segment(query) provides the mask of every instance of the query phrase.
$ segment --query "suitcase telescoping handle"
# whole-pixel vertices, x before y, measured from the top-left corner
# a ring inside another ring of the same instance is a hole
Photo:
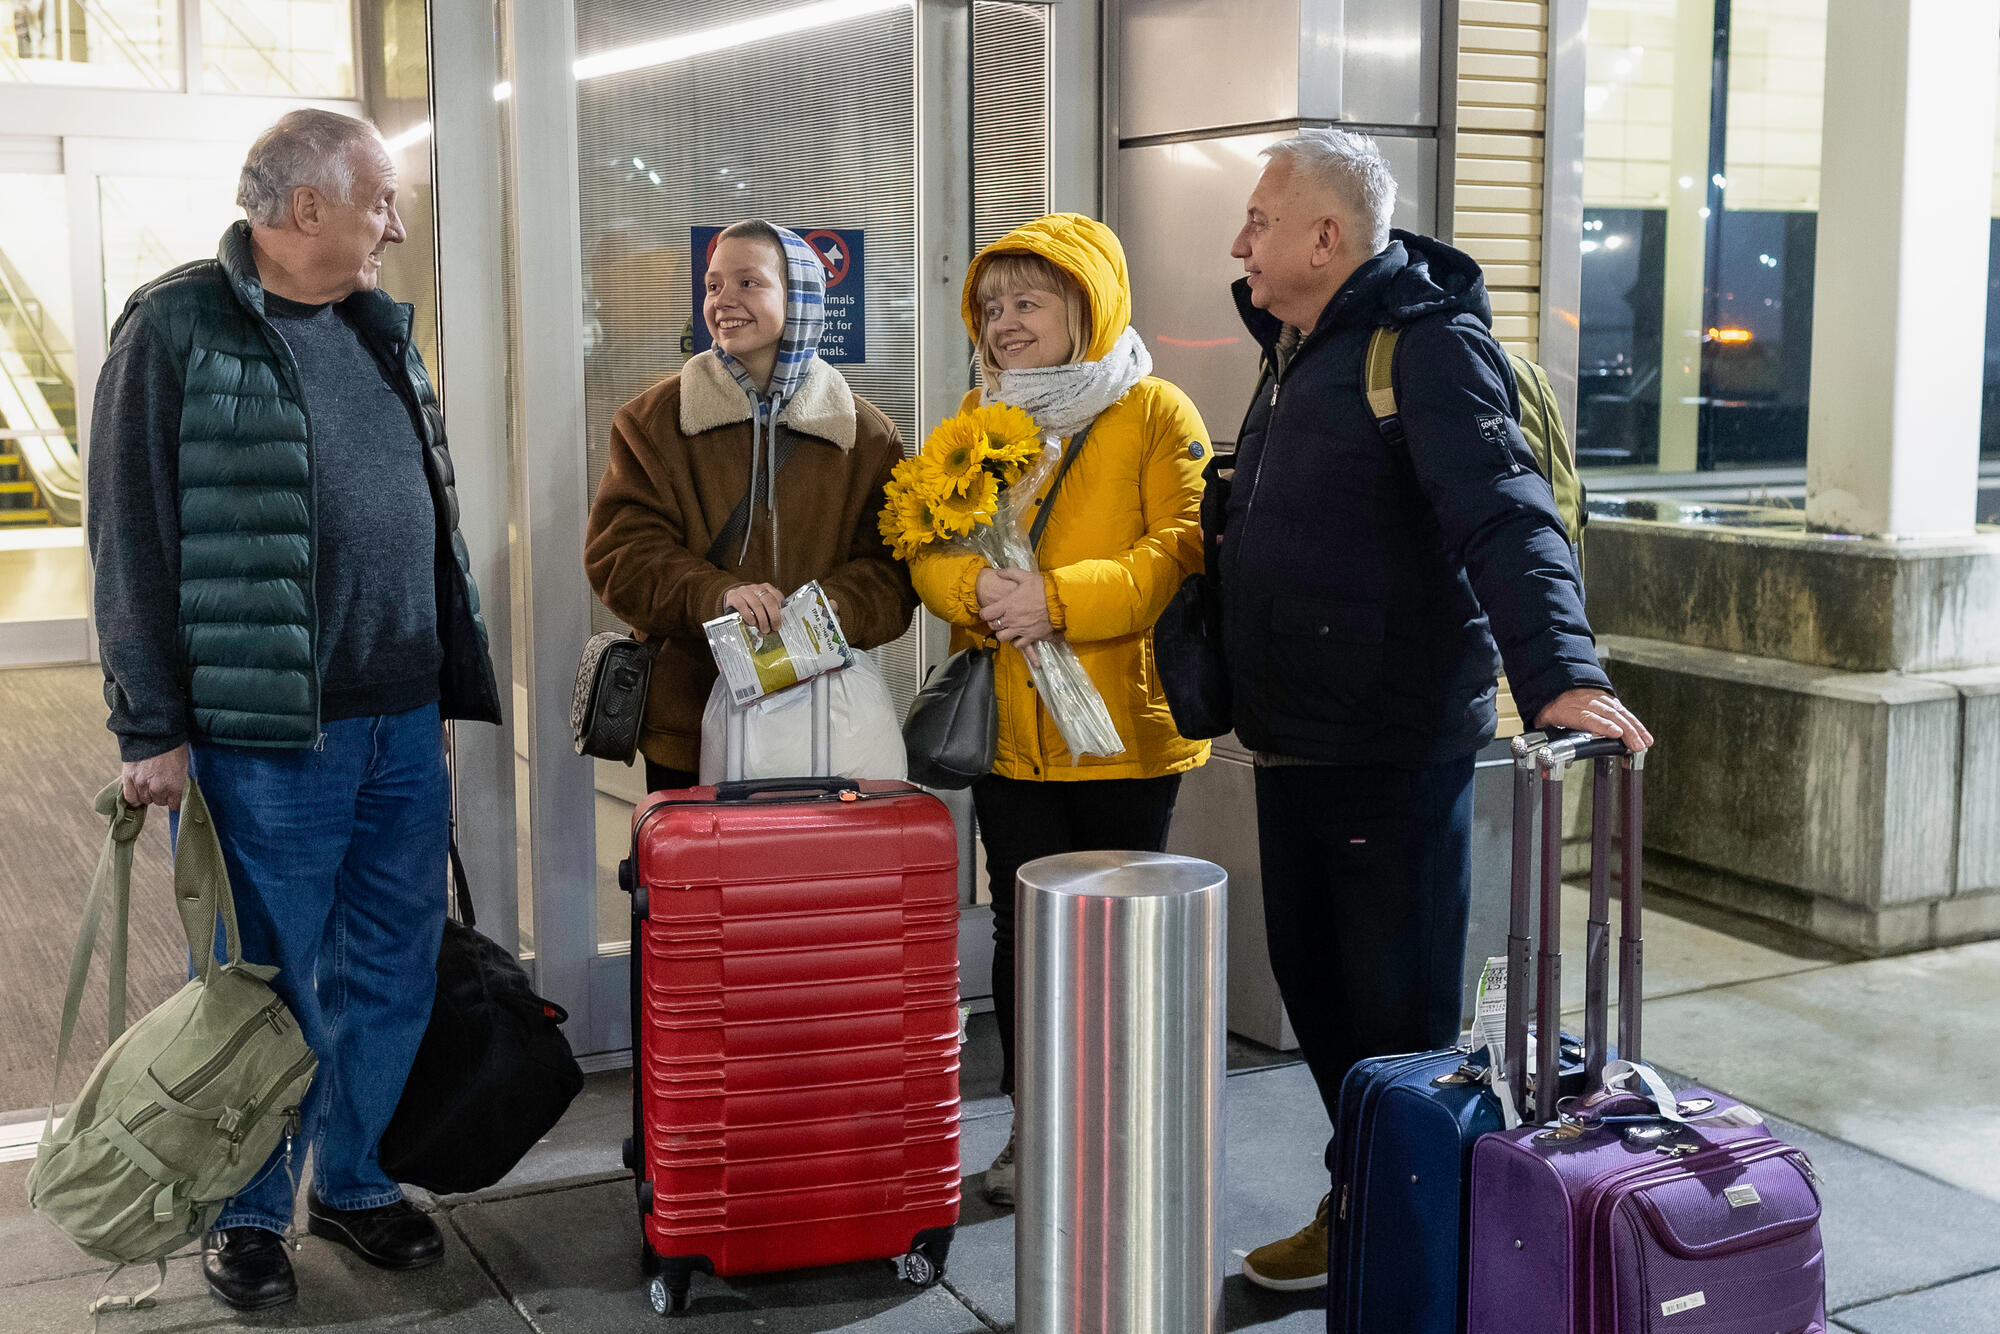
[[[823,673],[811,679],[812,776],[743,781],[746,709],[729,704],[725,728],[724,782],[717,786],[717,800],[725,802],[746,800],[762,793],[785,791],[810,791],[825,792],[858,791],[858,786],[853,780],[831,777],[831,674]]]
[[[1585,1055],[1588,1091],[1597,1089],[1608,1057],[1609,881],[1611,830],[1615,810],[1620,822],[1621,921],[1619,978],[1621,1058],[1640,1060],[1643,942],[1641,933],[1643,788],[1644,752],[1629,753],[1622,741],[1575,732],[1530,733],[1515,739],[1514,810],[1507,1003],[1504,1066],[1509,1089],[1525,1101],[1530,920],[1530,876],[1539,873],[1540,914],[1535,983],[1538,1041],[1534,1120],[1555,1119],[1560,1060],[1562,832],[1564,779],[1570,765],[1589,761],[1593,768],[1591,884],[1586,961]],[[1541,825],[1539,865],[1531,868],[1537,810]],[[1622,799],[1613,806],[1613,771],[1621,775]]]

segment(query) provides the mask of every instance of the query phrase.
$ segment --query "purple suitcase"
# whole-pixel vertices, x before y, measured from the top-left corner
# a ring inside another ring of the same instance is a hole
[[[1804,1153],[1769,1134],[1756,1112],[1700,1088],[1673,1094],[1640,1061],[1640,841],[1642,756],[1626,757],[1620,745],[1565,734],[1550,738],[1536,756],[1543,821],[1542,932],[1537,981],[1539,1030],[1555,1032],[1560,1002],[1560,831],[1563,774],[1571,762],[1596,761],[1593,899],[1601,901],[1613,765],[1623,771],[1619,1062],[1606,1064],[1605,987],[1590,987],[1585,1039],[1593,1089],[1577,1103],[1557,1107],[1553,1078],[1540,1079],[1534,1124],[1482,1137],[1472,1151],[1467,1334],[1824,1334],[1826,1317],[1817,1179]],[[1607,939],[1594,901],[1591,936],[1594,955]],[[1510,1028],[1525,1007],[1509,1005]]]

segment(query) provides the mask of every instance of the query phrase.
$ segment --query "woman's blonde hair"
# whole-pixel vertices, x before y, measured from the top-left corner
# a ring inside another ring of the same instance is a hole
[[[994,391],[999,387],[1001,370],[988,349],[986,339],[986,304],[1011,288],[1058,293],[1064,301],[1070,346],[1067,363],[1086,360],[1092,339],[1091,316],[1088,302],[1079,284],[1052,261],[1034,253],[1009,251],[990,256],[980,267],[975,295],[979,332],[976,343],[983,384]]]

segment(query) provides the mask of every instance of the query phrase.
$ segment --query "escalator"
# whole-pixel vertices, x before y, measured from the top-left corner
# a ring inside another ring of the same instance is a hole
[[[73,353],[66,338],[5,256],[0,254],[0,527],[80,524],[82,476],[76,443],[76,397]]]

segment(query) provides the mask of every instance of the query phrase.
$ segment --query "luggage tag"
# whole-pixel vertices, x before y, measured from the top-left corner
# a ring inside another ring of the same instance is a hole
[[[1475,1045],[1484,1046],[1488,1056],[1487,1077],[1498,1099],[1505,1129],[1514,1130],[1523,1123],[1515,1094],[1507,1077],[1504,1057],[1509,965],[1505,955],[1488,957],[1476,989],[1475,1016],[1473,1030]],[[1534,1069],[1534,1034],[1529,1034],[1527,1069]]]
[[[1468,1058],[1457,1069],[1435,1079],[1432,1084],[1439,1087],[1472,1084],[1487,1084],[1493,1088],[1499,1100],[1505,1128],[1511,1130],[1521,1125],[1521,1117],[1505,1071],[1503,1055],[1507,994],[1508,960],[1504,955],[1486,959],[1475,992],[1475,1010],[1472,1026],[1460,1044]],[[1488,1060],[1484,1069],[1472,1063],[1470,1056],[1484,1047]],[[1530,1035],[1530,1069],[1532,1065],[1532,1035]]]

